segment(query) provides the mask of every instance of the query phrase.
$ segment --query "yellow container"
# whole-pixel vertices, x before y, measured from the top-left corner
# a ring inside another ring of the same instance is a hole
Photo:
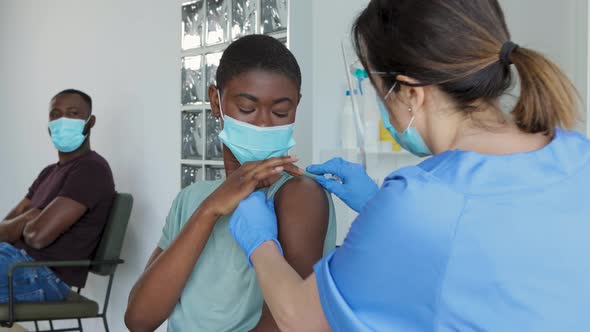
[[[380,119],[379,126],[379,140],[383,142],[391,142],[392,144],[392,150],[396,152],[400,152],[402,149],[400,145],[395,140],[389,132],[383,125],[382,119],[381,121]]]
[[[384,128],[382,120],[380,120],[379,123],[379,140],[383,142],[390,142],[388,141],[394,142],[395,140],[387,130],[388,129]]]

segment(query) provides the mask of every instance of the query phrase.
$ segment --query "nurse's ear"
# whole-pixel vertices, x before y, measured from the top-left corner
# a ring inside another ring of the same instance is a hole
[[[220,119],[221,117],[220,105],[221,101],[219,98],[220,94],[217,93],[218,89],[215,85],[210,85],[208,89],[208,92],[211,108],[212,113],[215,118]]]
[[[426,92],[425,87],[419,85],[420,83],[414,79],[404,75],[397,76],[397,81],[400,82],[401,88],[400,92],[398,94],[402,102],[407,106],[414,111],[418,111],[422,109],[425,103],[426,96]]]

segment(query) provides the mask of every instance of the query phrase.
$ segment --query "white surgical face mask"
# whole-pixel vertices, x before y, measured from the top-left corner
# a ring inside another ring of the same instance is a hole
[[[227,146],[241,164],[247,162],[265,160],[271,158],[284,156],[296,144],[293,138],[294,124],[270,127],[261,127],[237,120],[223,114],[219,90],[217,90],[219,101],[220,112],[224,121],[224,126],[219,135],[220,140]]]

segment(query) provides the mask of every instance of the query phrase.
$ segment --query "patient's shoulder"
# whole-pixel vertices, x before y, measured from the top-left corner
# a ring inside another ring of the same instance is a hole
[[[296,177],[285,183],[275,198],[275,209],[278,221],[278,239],[282,245],[285,257],[289,263],[299,274],[303,279],[313,273],[313,266],[331,246],[331,232],[329,235],[330,221],[330,203],[327,195],[319,184],[307,177]]]
[[[196,209],[200,204],[204,200],[223,183],[223,180],[218,180],[214,181],[197,181],[191,184],[186,187],[177,195],[176,200],[178,204],[183,204],[183,205],[188,203],[191,207]]]
[[[306,176],[297,176],[299,177],[294,177],[285,182],[285,184],[278,190],[277,195],[282,197],[287,198],[292,195],[295,196],[302,196],[299,198],[306,200],[316,199],[321,197],[326,198],[326,194],[320,184],[311,178]]]
[[[306,210],[309,212],[316,211],[322,214],[328,211],[329,203],[327,195],[321,186],[317,182],[310,178],[305,176],[301,176],[297,177],[294,177],[287,181],[278,191],[275,197],[275,205],[277,208],[278,212],[294,213],[297,214],[302,213]]]

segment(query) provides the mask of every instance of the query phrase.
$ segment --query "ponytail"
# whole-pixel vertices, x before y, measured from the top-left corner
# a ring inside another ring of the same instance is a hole
[[[510,59],[517,69],[520,79],[520,97],[513,111],[513,117],[520,129],[528,133],[544,133],[553,137],[556,126],[571,129],[577,120],[577,94],[574,85],[558,66],[536,51],[524,48],[518,48],[512,52]]]

